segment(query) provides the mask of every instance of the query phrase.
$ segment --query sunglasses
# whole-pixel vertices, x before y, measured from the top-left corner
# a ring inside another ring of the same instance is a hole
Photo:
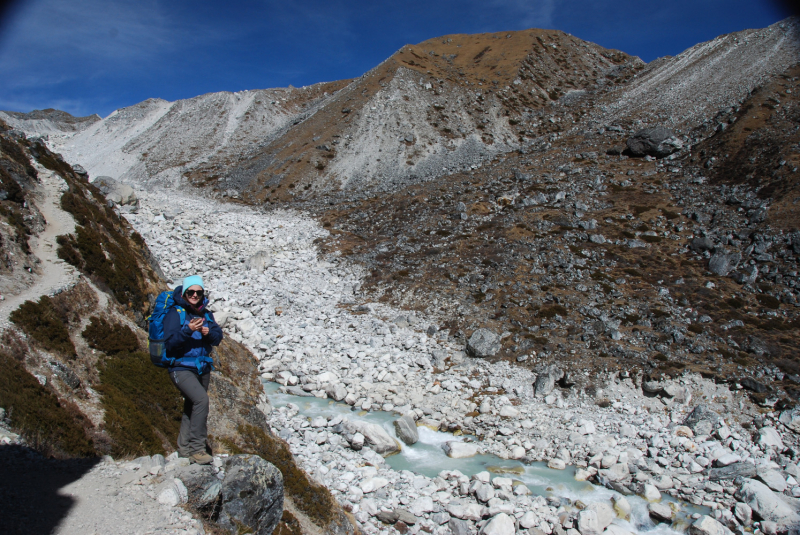
[[[195,297],[193,296],[203,297],[204,295],[204,290],[186,290],[185,294],[189,297]]]

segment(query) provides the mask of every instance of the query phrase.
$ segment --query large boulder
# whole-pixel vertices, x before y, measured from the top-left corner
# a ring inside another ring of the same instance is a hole
[[[443,445],[443,449],[448,457],[455,458],[461,458],[472,457],[478,453],[478,446],[472,443],[467,443],[456,441],[448,441]]]
[[[710,435],[721,420],[720,415],[713,411],[703,404],[698,404],[684,420],[683,425],[687,426],[693,431],[695,435]]]
[[[796,408],[791,409],[783,411],[780,415],[779,421],[788,428],[796,433],[800,433],[800,409]]]
[[[370,446],[376,453],[383,455],[389,455],[400,451],[400,446],[396,440],[389,435],[389,433],[377,424],[358,421],[348,421],[343,423],[343,427],[346,434],[354,436],[359,433],[364,437],[364,442]]]
[[[256,455],[234,455],[226,462],[226,471],[221,490],[221,508],[217,524],[233,533],[249,532],[258,535],[270,535],[282,517],[284,496],[283,477],[280,471],[273,465]]]
[[[710,516],[704,515],[691,524],[688,530],[689,535],[732,535],[732,532],[722,524]]]
[[[175,477],[183,482],[187,490],[188,496],[188,502],[191,507],[200,511],[209,511],[214,507],[218,500],[222,487],[222,482],[217,478],[213,467],[209,465],[195,465],[179,467],[175,470]]]
[[[765,520],[776,522],[780,527],[784,528],[796,523],[800,522],[800,516],[795,512],[794,508],[781,497],[775,493],[765,484],[755,480],[749,479],[743,483],[741,488],[735,494],[736,498],[750,507],[754,513]]]
[[[274,264],[274,260],[267,251],[262,250],[249,257],[245,262],[245,268],[259,272],[263,271]]]
[[[490,519],[483,527],[480,532],[481,535],[513,535],[516,533],[515,522],[514,518],[509,516],[506,514],[501,512]]]
[[[540,373],[538,374],[534,384],[534,393],[535,397],[543,397],[550,393],[555,386],[556,381],[560,380],[564,376],[564,372],[555,366],[550,366]]]
[[[481,328],[476,330],[469,339],[467,345],[467,351],[471,356],[481,358],[494,356],[501,348],[501,340],[500,336],[488,329]]]
[[[414,444],[419,440],[419,436],[415,420],[409,415],[405,415],[394,422],[394,427],[398,438],[408,445]]]
[[[93,181],[93,185],[97,187],[107,200],[111,201],[119,205],[138,205],[138,199],[132,187],[126,184],[119,182],[111,177],[105,176],[100,176]]]
[[[741,253],[729,253],[717,252],[710,258],[708,270],[719,276],[726,276],[737,267],[741,260]]]
[[[683,147],[682,141],[670,130],[661,126],[638,130],[634,135],[627,140],[626,144],[629,151],[635,156],[643,156],[648,155],[656,157],[664,157],[677,151]]]

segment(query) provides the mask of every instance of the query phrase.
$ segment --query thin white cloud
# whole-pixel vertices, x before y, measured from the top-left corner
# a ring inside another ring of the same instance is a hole
[[[554,14],[556,7],[556,0],[491,0],[480,3],[482,9],[501,16],[500,21],[509,22],[517,29],[538,28],[552,28]]]

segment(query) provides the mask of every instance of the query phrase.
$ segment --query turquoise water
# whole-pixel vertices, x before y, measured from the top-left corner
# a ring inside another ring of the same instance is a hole
[[[521,481],[536,495],[564,497],[573,502],[579,500],[586,504],[599,501],[609,502],[617,493],[604,487],[574,480],[576,468],[570,465],[564,470],[553,470],[541,462],[526,464],[516,460],[503,459],[494,455],[477,455],[469,458],[453,459],[445,454],[442,447],[448,441],[464,441],[473,438],[468,436],[457,436],[420,426],[418,430],[420,439],[413,447],[402,444],[400,453],[386,457],[386,462],[394,471],[406,470],[430,477],[436,477],[441,470],[458,470],[468,476],[484,471]],[[347,404],[314,397],[303,397],[280,393],[278,383],[264,382],[264,389],[273,407],[282,407],[291,402],[299,407],[300,414],[310,418],[320,416],[331,417],[342,414],[352,421],[359,420],[381,425],[391,436],[397,439],[393,424],[399,415],[381,411],[355,411]],[[665,494],[663,500],[669,502],[678,510],[674,525],[656,524],[649,518],[646,501],[637,496],[626,496],[633,509],[631,522],[618,519],[614,522],[626,529],[636,532],[647,532],[652,535],[666,535],[678,533],[687,527],[687,515],[694,513],[707,514],[707,509],[676,501]]]

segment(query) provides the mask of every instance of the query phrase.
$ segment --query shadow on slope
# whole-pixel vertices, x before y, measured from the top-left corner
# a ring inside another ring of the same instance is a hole
[[[51,533],[67,515],[74,503],[74,498],[58,493],[60,489],[80,478],[99,462],[100,458],[66,459],[45,459],[37,452],[27,447],[14,445],[0,447],[0,501],[3,505],[0,509],[0,522],[4,534],[9,535],[39,533]]]

